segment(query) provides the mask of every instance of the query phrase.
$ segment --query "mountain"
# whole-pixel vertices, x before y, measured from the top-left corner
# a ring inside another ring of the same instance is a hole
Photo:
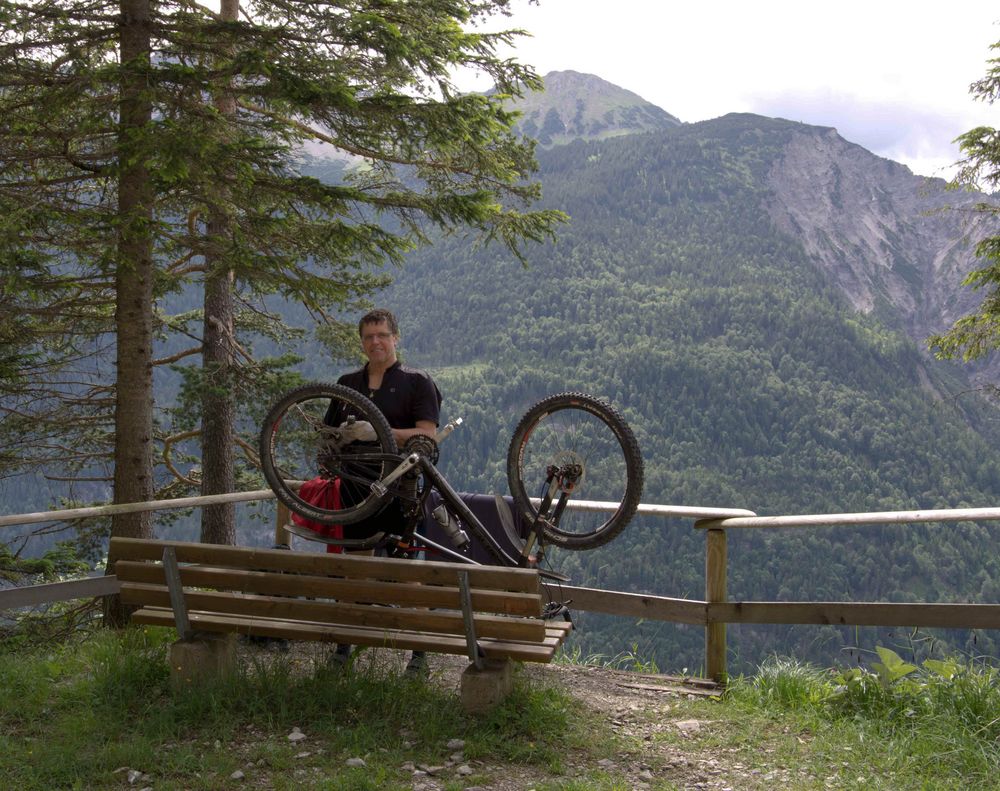
[[[947,191],[944,180],[915,176],[906,166],[878,156],[842,138],[835,129],[773,119],[781,124],[786,139],[763,183],[773,193],[767,207],[775,227],[800,239],[810,259],[862,314],[876,313],[881,319],[904,330],[919,346],[932,334],[943,331],[976,306],[981,296],[959,284],[973,264],[972,242],[996,228],[996,221],[971,209],[979,198],[973,194]],[[633,93],[592,75],[560,70],[544,76],[546,91],[530,94],[512,106],[523,113],[522,130],[528,135],[540,135],[544,147],[622,135],[668,130],[682,123],[675,117]],[[751,122],[749,144],[762,131]],[[991,377],[1000,373],[1000,365],[986,365]],[[725,126],[738,122],[741,114],[731,114]]]
[[[592,75],[569,71],[555,71],[544,76],[545,91],[530,93],[511,103],[511,107],[522,114],[518,129],[525,135],[536,138],[542,147],[562,144],[572,140],[602,139],[623,135],[667,129],[680,125],[680,120],[633,93]]]
[[[971,394],[966,370],[930,358],[922,340],[975,302],[959,281],[974,264],[972,246],[982,229],[966,210],[975,197],[945,191],[943,182],[924,179],[843,139],[834,130],[742,113],[688,125],[598,78],[563,72],[547,76],[548,92],[530,97],[524,123],[553,121],[538,159],[546,204],[572,216],[555,244],[527,249],[528,268],[496,247],[482,248],[457,233],[413,253],[379,301],[400,316],[405,361],[432,370],[444,394],[444,420],[462,415],[466,423],[442,446],[442,469],[457,489],[506,493],[505,454],[516,421],[531,404],[556,391],[581,390],[612,400],[636,431],[646,464],[645,502],[747,508],[766,515],[992,506],[1000,492],[1000,431],[995,407]],[[1000,601],[1000,526],[964,524],[732,532],[728,592],[733,600]],[[703,597],[705,541],[690,521],[637,518],[618,539],[595,551],[554,554],[555,564],[581,585],[688,598]],[[774,652],[827,663],[843,658],[847,649],[906,643],[924,653],[958,650],[998,655],[997,635],[950,630],[922,636],[830,626],[731,627],[731,669],[740,673]],[[584,654],[632,652],[668,670],[696,670],[702,663],[703,633],[696,627],[581,615],[575,644]],[[317,348],[301,344],[303,376],[332,380],[340,370]],[[248,520],[240,529],[243,542],[271,544],[272,524]],[[333,180],[343,177],[344,164],[306,161],[311,173]]]
[[[944,180],[914,176],[905,166],[876,156],[839,136],[834,129],[796,125],[765,180],[773,196],[768,206],[770,217],[778,229],[799,239],[813,264],[837,286],[855,309],[901,327],[919,345],[930,335],[949,328],[956,319],[974,309],[981,296],[959,284],[973,265],[972,241],[998,231],[995,220],[971,210],[979,196],[946,190]]]
[[[840,139],[833,130],[740,113],[709,121],[600,140],[573,139],[538,153],[546,205],[565,209],[573,219],[556,244],[530,250],[527,270],[495,248],[482,249],[455,235],[413,254],[382,301],[401,315],[405,359],[433,370],[445,395],[445,419],[461,414],[467,423],[442,449],[445,474],[463,489],[487,492],[506,491],[503,458],[513,425],[527,406],[551,392],[583,389],[614,401],[637,432],[647,468],[644,502],[748,508],[765,515],[991,506],[1000,490],[996,408],[972,395],[959,400],[948,395],[970,389],[965,370],[931,359],[922,345],[927,328],[939,328],[968,302],[958,280],[974,263],[964,212],[929,210],[969,199]],[[993,526],[963,525],[736,532],[730,540],[730,597],[747,600],[996,601],[1000,596],[1000,544]],[[704,538],[686,521],[642,518],[607,547],[557,558],[578,584],[690,598],[703,596]],[[897,644],[891,630],[745,626],[731,629],[732,666],[746,670],[773,652],[833,662],[849,647]],[[697,668],[701,661],[701,629],[585,615],[577,642],[584,654],[635,650],[669,669]],[[921,645],[928,651],[958,650],[997,653],[998,645],[988,633],[946,632]]]

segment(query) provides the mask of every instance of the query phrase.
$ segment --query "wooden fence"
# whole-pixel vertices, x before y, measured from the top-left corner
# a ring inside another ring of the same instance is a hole
[[[760,517],[750,510],[642,504],[637,513],[659,517],[694,519],[694,528],[706,532],[705,600],[676,599],[664,596],[568,586],[560,588],[576,610],[645,619],[705,626],[705,675],[722,683],[727,678],[726,625],[732,623],[845,625],[1000,629],[1000,605],[956,603],[808,602],[729,601],[727,597],[727,531],[733,529],[805,528],[823,526],[851,527],[929,522],[1000,521],[1000,508],[934,510]],[[133,511],[148,511],[196,507],[223,502],[244,502],[275,498],[269,489],[235,494],[194,497],[144,503],[0,516],[0,527],[94,517]],[[117,581],[111,576],[0,591],[0,611],[77,598],[108,595],[117,592]],[[275,530],[275,543],[290,543],[290,534],[283,528],[288,522],[288,511],[279,502]],[[617,503],[582,501],[569,505],[582,510],[612,511]]]

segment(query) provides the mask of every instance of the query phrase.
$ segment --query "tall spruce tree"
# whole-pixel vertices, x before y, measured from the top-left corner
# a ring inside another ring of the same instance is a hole
[[[416,0],[412,2],[247,2],[236,16],[231,1],[219,12],[191,2],[76,0],[0,1],[0,228],[6,267],[14,250],[29,251],[49,275],[73,277],[82,297],[106,322],[90,328],[95,350],[108,332],[116,338],[113,421],[115,502],[129,502],[153,496],[153,335],[192,329],[194,316],[171,318],[155,309],[157,297],[171,290],[204,288],[206,306],[194,346],[163,359],[175,362],[192,350],[204,353],[202,369],[189,377],[210,430],[205,438],[221,455],[202,454],[202,480],[213,489],[229,488],[232,447],[220,448],[236,402],[260,378],[261,364],[237,337],[243,317],[256,333],[276,332],[273,297],[301,303],[336,336],[338,314],[385,280],[377,269],[425,240],[428,226],[450,231],[466,228],[511,247],[550,236],[559,212],[527,210],[539,187],[525,180],[535,167],[531,147],[511,133],[512,116],[502,108],[507,96],[540,85],[534,71],[495,53],[516,34],[469,32],[486,17],[506,11],[509,0]],[[297,162],[305,144],[333,149],[347,161],[343,178],[333,185],[300,175]],[[477,68],[491,75],[498,89],[488,96],[460,94],[452,76],[461,67]],[[150,535],[146,516],[117,519],[111,529],[116,535]],[[231,541],[231,514],[203,527],[205,540]],[[80,391],[103,387],[101,366],[94,366]],[[239,311],[217,307],[234,298]]]

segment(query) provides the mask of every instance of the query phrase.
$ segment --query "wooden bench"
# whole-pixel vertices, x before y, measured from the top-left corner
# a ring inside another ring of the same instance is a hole
[[[498,660],[549,662],[572,628],[568,622],[542,619],[545,597],[537,570],[426,561],[378,558],[113,537],[109,550],[120,585],[123,603],[140,608],[131,615],[133,623],[176,626],[183,641],[189,641],[198,633],[227,633],[468,655],[472,663],[470,674],[481,673]]]

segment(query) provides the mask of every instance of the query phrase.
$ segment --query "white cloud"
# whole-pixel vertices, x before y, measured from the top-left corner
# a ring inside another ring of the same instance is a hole
[[[835,5],[783,0],[752,3],[736,0],[682,4],[668,0],[543,0],[539,7],[520,0],[511,19],[492,19],[488,28],[522,27],[534,35],[519,42],[515,55],[541,72],[570,69],[594,74],[637,93],[685,121],[705,120],[732,112],[758,112],[837,128],[844,137],[927,175],[959,156],[951,141],[962,132],[979,124],[1000,125],[1000,109],[975,103],[968,94],[968,84],[984,75],[990,45],[1000,39],[1000,10],[992,0],[971,0],[950,6],[899,0],[843,0]]]
[[[970,113],[962,117],[942,114],[925,107],[912,105],[896,100],[872,99],[829,91],[807,94],[784,94],[760,97],[753,106],[753,112],[821,126],[834,126],[842,137],[880,155],[907,165],[920,174],[947,177],[951,175],[953,163],[960,157],[959,147],[953,141],[962,133],[982,121]]]

